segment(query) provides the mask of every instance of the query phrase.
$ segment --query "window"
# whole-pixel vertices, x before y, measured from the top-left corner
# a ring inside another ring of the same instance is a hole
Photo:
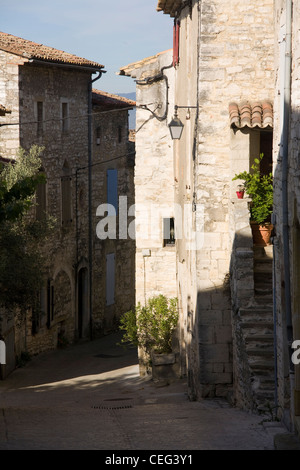
[[[122,126],[118,126],[118,143],[121,143],[122,141]]]
[[[62,117],[62,131],[63,133],[68,131],[69,129],[69,105],[67,102],[63,102],[62,105],[61,109]]]
[[[106,255],[106,304],[107,306],[111,305],[115,303],[115,253],[111,253]]]
[[[96,132],[96,145],[100,145],[101,141],[101,127],[97,127]]]
[[[63,169],[63,174],[61,178],[61,193],[62,215],[62,225],[67,226],[71,224],[72,220],[71,194],[71,183],[72,179],[70,175],[70,171],[69,166],[65,161]]]
[[[173,65],[174,67],[179,64],[179,40],[180,26],[180,22],[175,20],[174,22],[173,31]]]
[[[110,169],[108,170],[107,171],[107,204],[108,204],[112,205],[115,209],[117,215],[118,207],[118,170],[114,169]],[[108,213],[108,215],[113,215],[115,214]]]
[[[164,218],[163,221],[163,246],[173,246],[175,243],[175,223],[174,218]]]
[[[37,108],[37,136],[42,136],[43,134],[43,103],[42,101],[38,101],[36,104]]]

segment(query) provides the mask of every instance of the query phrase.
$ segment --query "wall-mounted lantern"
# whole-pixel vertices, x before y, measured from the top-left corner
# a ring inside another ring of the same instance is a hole
[[[187,115],[187,119],[190,119],[190,108],[197,108],[197,106],[179,106],[175,105],[174,108],[174,116],[170,123],[168,125],[170,132],[172,140],[176,139],[180,139],[181,137],[184,125],[178,117],[178,116],[177,112],[178,108],[187,108],[188,110]]]

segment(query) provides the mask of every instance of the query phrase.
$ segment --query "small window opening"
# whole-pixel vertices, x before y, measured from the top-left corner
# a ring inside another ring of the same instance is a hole
[[[37,136],[42,136],[43,134],[43,103],[42,101],[38,101],[37,104]]]
[[[174,218],[164,218],[163,221],[163,246],[173,246],[175,243],[175,223]]]
[[[97,127],[96,132],[96,145],[100,145],[101,141],[101,128],[99,127]]]
[[[67,132],[69,129],[69,107],[67,102],[63,102],[62,105],[62,132]]]
[[[121,143],[122,141],[122,127],[120,126],[118,126],[118,143]]]

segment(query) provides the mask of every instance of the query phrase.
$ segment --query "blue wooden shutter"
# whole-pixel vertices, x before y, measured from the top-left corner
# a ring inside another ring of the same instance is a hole
[[[115,255],[116,254],[112,253],[106,255],[106,305],[111,305],[115,303]]]
[[[117,215],[118,209],[118,170],[113,169],[109,169],[108,171],[107,169],[107,203],[113,205],[115,209]],[[114,214],[110,214],[108,215],[112,215]]]

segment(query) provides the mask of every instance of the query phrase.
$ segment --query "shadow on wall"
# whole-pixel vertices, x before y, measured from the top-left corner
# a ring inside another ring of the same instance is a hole
[[[191,400],[198,400],[203,398],[224,397],[231,401],[232,385],[232,337],[229,280],[227,277],[221,287],[209,287],[198,292],[195,312],[188,308],[187,317],[187,330],[189,337],[186,346],[186,354],[187,362],[186,366],[188,381],[188,395]]]

